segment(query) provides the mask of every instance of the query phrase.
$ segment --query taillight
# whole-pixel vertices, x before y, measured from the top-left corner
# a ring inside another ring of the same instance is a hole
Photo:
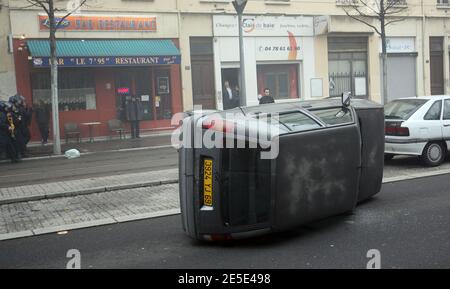
[[[395,136],[408,136],[410,135],[408,127],[401,127],[402,122],[396,122],[394,123],[386,123],[385,129],[385,133],[386,135]]]
[[[398,136],[407,136],[411,135],[409,133],[409,129],[406,127],[397,127],[397,131],[396,132]]]
[[[206,119],[202,124],[202,128],[205,129],[212,129],[216,131],[227,133],[231,133],[234,131],[235,125],[233,122],[224,120],[220,118],[213,118],[209,119]]]

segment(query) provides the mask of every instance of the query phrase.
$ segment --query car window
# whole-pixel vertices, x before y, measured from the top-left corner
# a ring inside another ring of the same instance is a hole
[[[350,110],[345,108],[339,107],[337,108],[331,108],[315,110],[311,110],[311,113],[315,115],[325,123],[329,125],[336,125],[341,124],[348,123],[353,121],[352,115]]]
[[[426,114],[425,113],[424,120],[440,120],[441,116],[442,105],[442,101],[440,100],[436,101],[435,101]]]
[[[443,119],[445,120],[449,120],[450,118],[450,100],[445,100],[444,105],[444,114]]]
[[[423,105],[429,100],[423,99],[398,99],[400,100],[395,100],[386,104],[384,109],[385,111],[385,119],[401,119],[406,120]]]
[[[313,129],[321,127],[320,126],[317,122],[312,119],[304,114],[299,112],[291,112],[293,113],[288,113],[280,114],[278,120],[280,124],[286,127],[291,131],[303,131]]]

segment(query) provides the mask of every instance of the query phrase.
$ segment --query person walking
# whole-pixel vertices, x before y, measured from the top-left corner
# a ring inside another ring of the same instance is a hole
[[[139,123],[143,118],[143,113],[142,104],[139,98],[134,95],[130,98],[132,99],[127,99],[125,104],[126,110],[126,117],[129,122],[130,122],[132,139],[139,138],[140,138],[140,132]]]
[[[42,145],[48,144],[49,129],[50,115],[50,111],[48,107],[44,102],[45,101],[41,100],[40,99],[38,107],[35,110],[36,118],[38,125],[41,137],[41,141]]]
[[[259,100],[259,104],[264,104],[273,103],[275,102],[273,98],[270,94],[270,90],[269,88],[265,88],[264,90],[264,94]]]

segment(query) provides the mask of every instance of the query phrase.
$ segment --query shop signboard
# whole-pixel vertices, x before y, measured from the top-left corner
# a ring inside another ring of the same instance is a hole
[[[180,64],[181,59],[181,55],[175,55],[171,56],[147,56],[125,57],[64,57],[58,58],[58,66],[63,67],[97,67],[120,66],[135,66],[158,65]],[[33,57],[33,66],[37,68],[40,67],[49,67],[49,57]]]
[[[157,25],[156,16],[119,16],[97,15],[71,15],[62,20],[62,16],[56,16],[55,21],[61,21],[58,27],[58,30],[69,31],[130,31],[153,32],[157,32]],[[50,22],[47,15],[38,15],[39,25],[40,31],[48,31],[50,26]]]
[[[387,38],[386,39],[386,47],[387,53],[412,53],[416,52],[415,43],[415,38],[413,37],[389,37]],[[382,51],[381,42],[380,40],[380,52]]]
[[[314,28],[313,17],[297,16],[253,16],[243,15],[243,32],[244,36],[276,36],[285,35],[289,31],[295,36],[314,36]],[[214,36],[238,36],[238,20],[236,16],[230,15],[218,15],[213,17]]]

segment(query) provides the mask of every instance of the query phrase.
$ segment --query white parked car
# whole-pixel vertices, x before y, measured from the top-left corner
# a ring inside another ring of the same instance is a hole
[[[385,159],[390,159],[395,155],[414,155],[419,156],[424,165],[431,166],[438,166],[444,161],[448,150],[450,146],[450,95],[415,97],[397,99],[385,105]]]

